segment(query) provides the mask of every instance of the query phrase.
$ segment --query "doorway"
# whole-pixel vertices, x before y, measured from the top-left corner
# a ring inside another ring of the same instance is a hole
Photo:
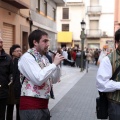
[[[24,32],[23,30],[22,35],[22,51],[24,54],[27,50],[28,48],[28,32]]]

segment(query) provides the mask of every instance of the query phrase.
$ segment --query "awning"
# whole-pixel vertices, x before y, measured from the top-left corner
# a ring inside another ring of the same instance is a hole
[[[71,43],[72,41],[72,32],[58,32],[57,37],[57,42],[64,43]]]

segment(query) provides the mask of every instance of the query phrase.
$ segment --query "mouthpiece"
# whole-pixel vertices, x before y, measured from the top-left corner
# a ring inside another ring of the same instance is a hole
[[[50,50],[49,51],[49,52],[55,55],[56,55],[56,53]]]

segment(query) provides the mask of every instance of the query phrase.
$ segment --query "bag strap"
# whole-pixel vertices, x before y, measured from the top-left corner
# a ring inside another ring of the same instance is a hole
[[[120,64],[119,66],[115,71],[112,76],[111,79],[115,79],[117,75],[120,71]]]
[[[25,80],[25,76],[24,76],[21,84],[23,84],[24,80]],[[32,55],[35,59],[36,61],[36,57],[32,54],[29,52],[28,53]]]

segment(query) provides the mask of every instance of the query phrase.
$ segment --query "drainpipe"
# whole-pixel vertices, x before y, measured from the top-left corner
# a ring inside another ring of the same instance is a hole
[[[33,22],[31,18],[32,17],[28,17],[25,19],[29,22],[30,28],[30,34],[32,32],[32,28]]]

